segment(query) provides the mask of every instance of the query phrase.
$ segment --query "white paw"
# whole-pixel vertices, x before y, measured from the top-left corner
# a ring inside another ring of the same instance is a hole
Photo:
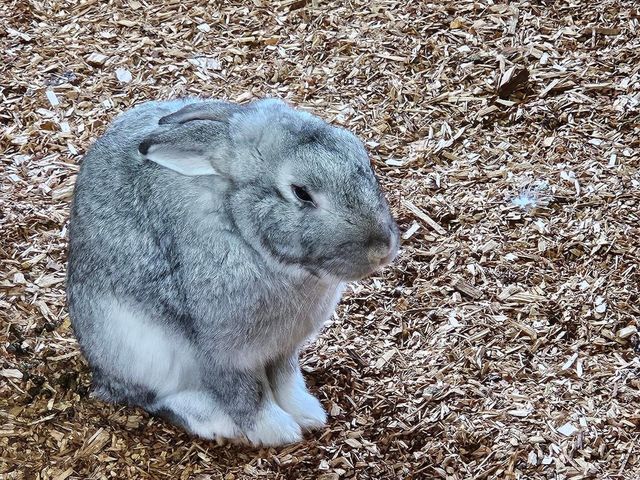
[[[301,428],[307,430],[320,428],[326,426],[327,415],[323,407],[316,397],[305,391],[295,391],[295,397],[288,402],[289,406],[289,412],[293,417]]]
[[[215,401],[202,391],[182,391],[163,398],[147,409],[176,425],[181,426],[192,434],[206,439],[215,440],[219,442],[225,439],[232,439],[241,435],[240,431],[228,414],[218,407]]]
[[[312,395],[308,391],[301,373],[299,371],[285,382],[281,383],[274,392],[276,400],[281,407],[287,412],[292,415],[301,428],[307,430],[319,428],[325,426],[327,418],[326,412],[319,401]]]
[[[271,401],[263,409],[258,416],[254,427],[246,433],[247,438],[253,445],[276,446],[297,442],[302,440],[302,434],[301,429],[295,419],[281,408],[275,403]]]
[[[221,412],[219,416],[206,421],[191,419],[187,423],[186,428],[196,435],[205,439],[214,440],[220,444],[224,444],[225,440],[232,440],[239,435],[239,431],[231,419]]]

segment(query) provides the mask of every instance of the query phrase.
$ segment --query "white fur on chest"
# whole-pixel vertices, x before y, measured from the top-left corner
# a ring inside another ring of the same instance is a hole
[[[308,340],[318,333],[321,328],[334,311],[344,289],[342,285],[328,285],[317,283],[316,288],[306,291],[299,291],[289,292],[289,298],[282,304],[282,308],[266,308],[265,314],[270,317],[259,323],[263,326],[253,340],[233,353],[236,364],[250,369],[264,364],[271,360],[292,355]]]

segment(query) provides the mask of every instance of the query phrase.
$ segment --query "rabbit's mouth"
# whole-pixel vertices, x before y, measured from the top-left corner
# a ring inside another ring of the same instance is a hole
[[[399,239],[397,228],[393,225],[385,236],[372,237],[365,246],[359,242],[347,241],[334,248],[332,252],[321,258],[305,258],[300,265],[316,277],[332,277],[340,281],[358,281],[369,276],[392,263],[398,254],[399,246]]]
[[[322,278],[332,278],[340,282],[359,281],[371,275],[377,271],[391,264],[397,255],[397,248],[388,250],[382,255],[380,251],[368,252],[367,261],[357,262],[354,263],[353,258],[346,260],[335,259],[324,264],[324,265],[315,267],[305,266],[304,268],[315,277]]]

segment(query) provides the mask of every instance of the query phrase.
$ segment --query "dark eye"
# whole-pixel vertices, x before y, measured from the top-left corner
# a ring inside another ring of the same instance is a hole
[[[312,197],[304,187],[296,185],[292,185],[291,187],[294,194],[297,198],[299,200],[302,202],[311,204],[315,206],[315,202],[314,202]]]

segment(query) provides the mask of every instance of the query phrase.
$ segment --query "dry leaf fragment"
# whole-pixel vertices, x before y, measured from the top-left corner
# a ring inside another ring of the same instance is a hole
[[[456,17],[450,24],[450,29],[461,29],[465,27],[465,25],[464,20],[460,17]]]

